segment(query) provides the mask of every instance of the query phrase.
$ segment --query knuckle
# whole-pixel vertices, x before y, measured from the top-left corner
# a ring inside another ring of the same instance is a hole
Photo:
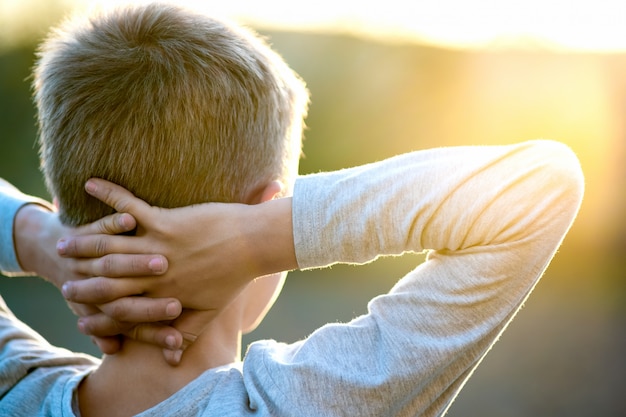
[[[122,322],[124,321],[113,320],[113,325],[115,329],[115,334],[121,334],[127,331],[128,327],[129,327],[128,323]]]
[[[120,198],[116,199],[118,200],[113,200],[111,197],[111,202],[112,206],[117,210],[115,211],[122,213],[130,211],[131,203],[127,198]]]
[[[100,275],[107,276],[113,275],[112,274],[114,266],[114,261],[113,257],[109,255],[106,255],[101,257],[99,262],[100,266],[99,270],[100,274]]]
[[[140,341],[149,342],[153,339],[150,337],[150,333],[148,325],[142,324],[138,324],[128,331],[126,333],[129,337],[135,340]]]
[[[143,258],[139,256],[132,256],[131,261],[130,268],[133,274],[141,274],[145,272],[145,262]]]
[[[153,322],[155,321],[154,316],[155,318],[154,313],[150,308],[146,308],[143,313],[145,322],[149,322],[147,323]]]
[[[97,238],[96,239],[94,243],[96,256],[102,256],[107,254],[108,248],[108,244],[107,240],[105,236],[101,236]]]
[[[101,194],[98,198],[102,201],[108,205],[110,205],[113,203],[112,196],[113,192],[112,188],[107,185],[104,185],[98,188],[102,190]]]
[[[109,287],[105,280],[97,278],[94,278],[95,282],[93,287],[94,295],[97,300],[104,300],[108,298],[109,288]]]
[[[113,303],[110,313],[110,315],[113,319],[118,320],[123,320],[127,319],[128,315],[128,308],[125,303],[119,302],[115,303]],[[122,325],[116,321],[115,322],[116,327],[120,327]]]
[[[117,215],[111,215],[113,216],[108,216],[102,219],[99,223],[99,225],[100,233],[107,234],[115,234],[116,232],[116,221]]]

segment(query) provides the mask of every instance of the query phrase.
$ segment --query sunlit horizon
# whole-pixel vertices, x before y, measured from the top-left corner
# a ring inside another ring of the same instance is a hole
[[[613,0],[527,0],[523,1],[477,0],[471,1],[455,0],[423,1],[412,4],[399,0],[371,3],[351,0],[339,1],[296,2],[283,0],[267,0],[262,2],[246,0],[234,0],[211,3],[187,0],[178,0],[177,4],[203,9],[261,29],[271,29],[343,33],[390,41],[416,42],[449,48],[470,49],[534,49],[573,52],[617,53],[626,52],[626,26],[620,20],[626,13],[626,2]],[[20,32],[28,32],[40,36],[42,31],[72,10],[81,10],[129,2],[122,0],[0,0],[0,39],[4,44],[20,40]]]

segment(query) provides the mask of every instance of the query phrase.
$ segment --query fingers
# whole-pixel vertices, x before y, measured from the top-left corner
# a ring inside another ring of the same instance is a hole
[[[122,346],[122,342],[120,336],[111,336],[109,337],[92,337],[92,342],[99,348],[102,353],[110,355],[116,353],[120,350]]]
[[[86,335],[101,337],[105,337],[117,335],[130,330],[134,324],[118,322],[102,313],[98,313],[88,316],[79,318],[78,323],[78,328],[80,332]]]
[[[182,348],[183,339],[181,333],[172,327],[157,323],[146,323],[135,326],[130,330],[125,333],[125,336],[141,342],[152,344],[168,349],[174,350]]]
[[[146,299],[138,297],[127,297],[101,306],[102,312],[79,318],[78,327],[80,332],[87,335],[99,337],[106,337],[131,332],[134,328],[149,325],[162,326],[159,321],[169,321],[178,316],[183,308],[176,299]],[[181,339],[180,343],[182,347],[182,335],[177,331]],[[170,346],[163,341],[164,348]],[[137,334],[131,333],[132,337]]]
[[[125,336],[143,342],[159,346],[163,348],[164,359],[171,365],[177,365],[180,361],[182,355],[183,345],[183,337],[175,328],[159,324],[141,324],[136,326],[130,331],[125,333]]]
[[[128,232],[134,230],[138,224],[135,219],[131,214],[125,213],[115,213],[108,216],[106,216],[92,223],[76,228],[74,232],[78,235],[93,234],[106,234],[113,235]]]
[[[114,278],[96,277],[82,280],[68,281],[63,284],[61,291],[66,300],[76,303],[87,304],[101,304],[108,303],[121,298],[140,294],[144,292],[144,279],[140,278]]]
[[[183,353],[183,337],[177,330],[172,327],[160,324],[142,324],[134,327],[123,335],[138,341],[154,345],[163,348],[163,354],[167,363],[174,366],[179,364]],[[92,340],[104,354],[115,354],[121,350],[123,337],[121,334],[116,336],[98,337],[92,336]]]
[[[179,364],[181,360],[183,351],[182,349],[177,349],[173,350],[169,349],[163,349],[163,354],[164,358],[168,364],[175,366]]]
[[[81,317],[78,321],[78,327],[81,333],[92,336],[103,337],[118,335],[129,331],[140,323],[152,324],[161,321],[169,321],[179,316],[182,310],[179,300],[169,298],[157,299],[152,299],[140,297],[127,297],[100,306],[103,312]]]
[[[125,251],[120,247],[129,237],[122,237],[98,234],[96,235],[90,235],[69,237],[61,238],[57,243],[56,249],[58,254],[65,257],[84,258],[91,258],[100,257],[112,253],[124,253]]]
[[[217,310],[207,310],[203,311],[193,310],[185,310],[172,324],[180,334],[181,338],[179,348],[175,349],[164,349],[163,354],[164,358],[168,364],[175,366],[179,364],[182,358],[183,352],[192,344],[196,341],[198,337],[208,325],[209,321],[217,315]]]
[[[135,277],[160,275],[166,272],[168,268],[168,259],[161,255],[145,254],[109,254],[98,257],[85,257],[81,256],[74,260],[72,269],[74,273],[89,277],[102,276],[114,278],[117,277]],[[82,253],[86,253],[91,250],[86,247],[78,250]],[[58,249],[59,252],[67,253],[67,251]]]
[[[87,193],[103,202],[113,208],[118,212],[130,213],[133,215],[139,215],[151,207],[142,200],[135,197],[131,192],[120,186],[105,180],[97,178],[92,178],[86,182],[85,189]]]
[[[168,321],[176,318],[182,313],[182,307],[179,301],[173,298],[158,298],[136,297],[125,297],[106,304],[98,305],[101,311],[114,320],[122,322],[131,322],[135,323],[142,322],[147,322]]]
[[[155,275],[160,275],[166,272],[168,267],[168,261],[164,256],[160,255],[128,254],[110,254],[102,257],[89,260],[84,260],[77,263],[78,272],[88,276],[104,276],[113,278],[118,277],[137,277]]]
[[[161,323],[144,323],[133,325],[126,323],[111,324],[116,330],[110,330],[113,332],[118,331],[113,335],[103,335],[93,336],[92,330],[99,326],[91,327],[91,325],[101,319],[101,315],[95,315],[79,319],[79,329],[83,334],[92,335],[93,341],[104,354],[113,354],[121,350],[122,336],[130,338],[145,343],[155,345],[164,349],[164,356],[167,362],[174,365],[179,363],[182,352],[184,343],[182,334],[176,329]]]

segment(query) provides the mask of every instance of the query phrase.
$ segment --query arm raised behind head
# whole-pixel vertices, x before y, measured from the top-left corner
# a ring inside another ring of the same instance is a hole
[[[89,275],[88,271],[81,272],[79,267],[83,261],[59,257],[55,248],[57,240],[63,235],[76,236],[83,234],[111,234],[122,233],[135,228],[136,224],[134,218],[126,214],[113,214],[93,223],[75,229],[67,228],[61,224],[53,206],[42,200],[24,195],[9,183],[0,179],[0,204],[3,208],[2,247],[2,257],[0,267],[6,275],[38,275],[47,280],[60,289],[67,282],[83,279]],[[121,346],[120,333],[131,331],[143,341],[175,349],[179,348],[182,343],[182,336],[171,327],[145,323],[146,329],[136,329],[136,323],[128,323],[110,318],[116,311],[119,318],[121,312],[138,322],[155,322],[161,320],[170,320],[177,317],[181,311],[180,302],[171,298],[153,300],[149,304],[138,298],[124,297],[109,303],[94,305],[67,302],[69,306],[76,315],[83,317],[89,316],[100,321],[102,330],[93,340],[103,352],[110,354],[117,352]],[[148,267],[149,260],[155,256],[147,256],[142,258],[132,259],[120,259],[119,263],[124,269],[133,271],[137,274],[145,274],[152,273]]]
[[[145,295],[151,297],[173,297],[181,301],[183,307],[198,310],[214,310],[216,313],[229,304],[249,282],[258,277],[297,268],[291,223],[291,198],[283,198],[256,205],[209,203],[172,209],[153,207],[134,196],[122,187],[101,179],[91,179],[86,186],[89,193],[121,212],[128,213],[138,220],[138,228],[135,236],[123,236],[97,233],[64,237],[61,253],[64,257],[90,258],[81,264],[82,272],[91,272],[99,276],[87,280],[68,282],[64,289],[65,296],[70,301],[95,304],[109,302],[128,295]],[[122,261],[148,253],[159,253],[167,259],[168,270],[156,277],[137,277]]]

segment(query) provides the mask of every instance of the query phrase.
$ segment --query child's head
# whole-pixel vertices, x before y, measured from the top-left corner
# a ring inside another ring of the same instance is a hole
[[[281,180],[289,191],[296,174],[301,148],[302,123],[309,97],[303,83],[265,43],[251,33],[206,16],[173,6],[157,4],[123,8],[86,18],[69,20],[51,34],[41,47],[35,71],[34,86],[39,121],[42,167],[50,193],[58,199],[62,221],[71,225],[87,223],[110,213],[111,209],[83,192],[84,182],[91,177],[101,177],[120,184],[151,204],[168,208],[210,201],[245,201],[256,189],[273,180]]]

